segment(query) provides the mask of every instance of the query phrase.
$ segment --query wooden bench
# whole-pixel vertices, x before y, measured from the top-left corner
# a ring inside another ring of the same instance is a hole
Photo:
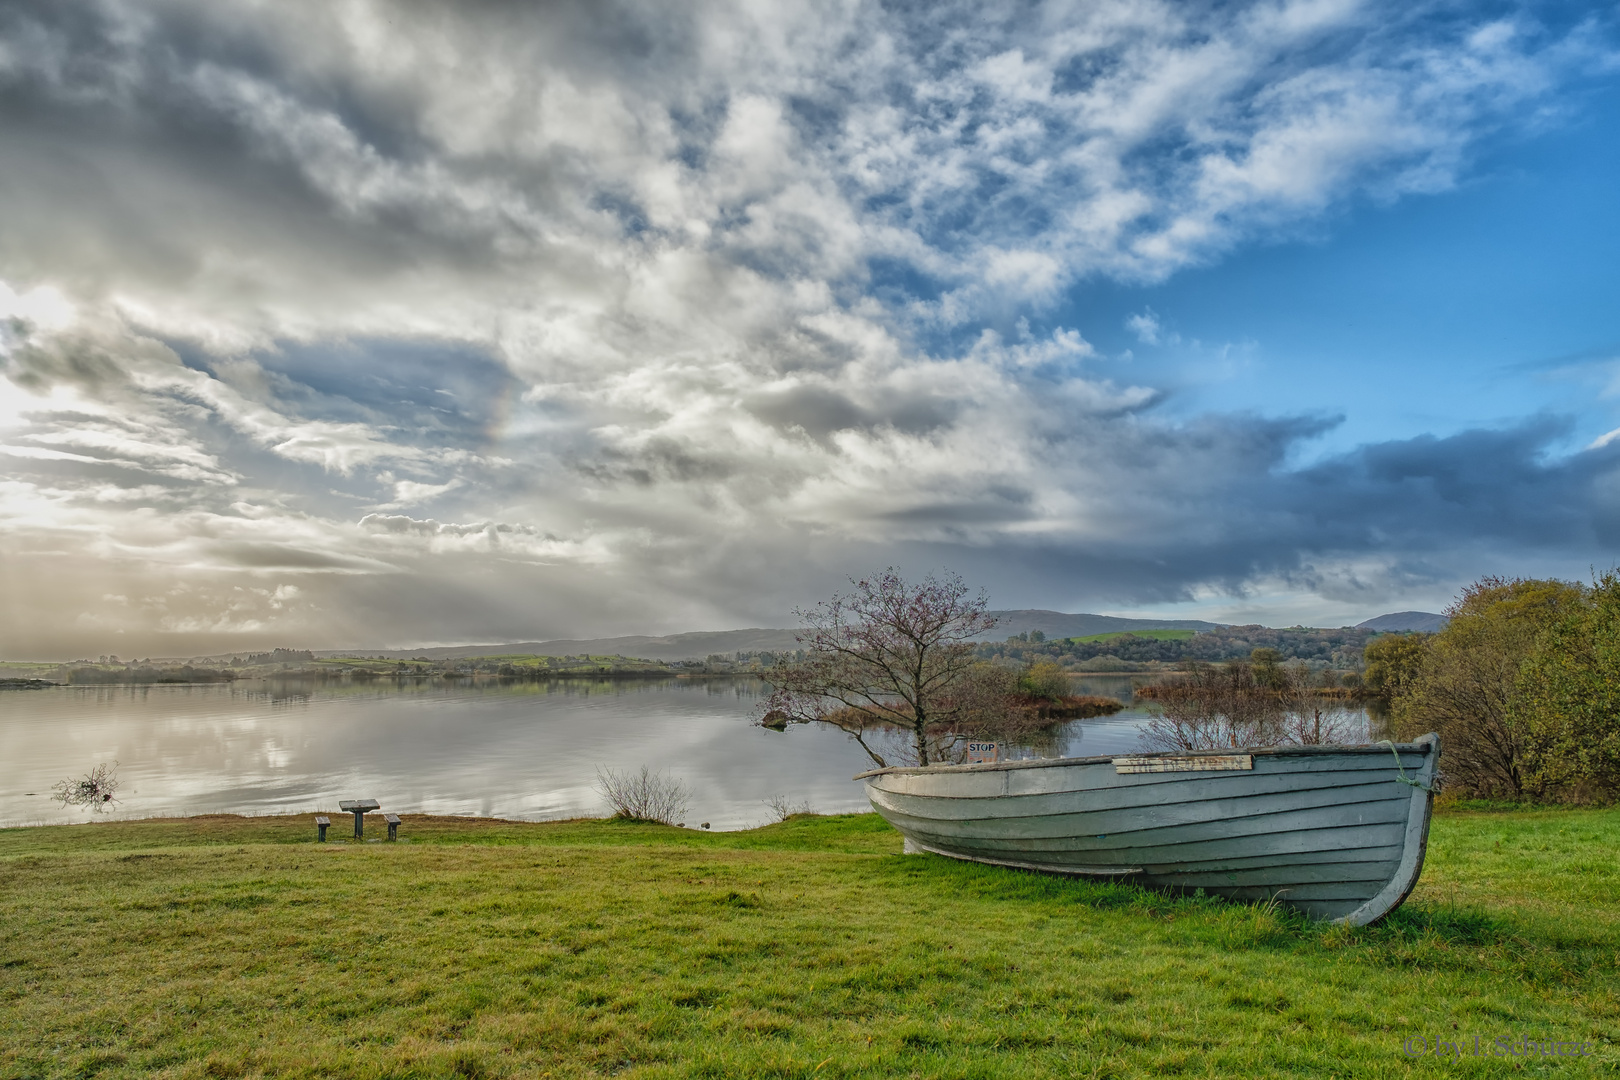
[[[400,820],[398,816],[389,812],[385,817],[388,829],[387,840],[391,842],[397,840],[397,833]]]
[[[326,835],[330,822],[328,816],[318,816],[314,819],[318,829],[318,841],[323,843],[326,842]]]

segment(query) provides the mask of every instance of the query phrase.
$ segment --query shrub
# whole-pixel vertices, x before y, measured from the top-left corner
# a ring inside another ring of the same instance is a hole
[[[1422,668],[1433,635],[1414,633],[1388,633],[1376,637],[1364,647],[1363,656],[1366,666],[1363,682],[1369,694],[1382,700],[1386,705],[1395,698],[1409,691]]]
[[[1142,663],[1124,660],[1112,654],[1105,654],[1082,661],[1075,666],[1077,670],[1085,672],[1124,672],[1141,670],[1144,666]]]
[[[1057,663],[1051,660],[1038,660],[1022,672],[1018,681],[1018,688],[1031,696],[1055,701],[1070,695],[1070,681],[1064,669]]]
[[[661,773],[653,773],[645,764],[638,772],[620,773],[611,769],[598,769],[596,788],[614,811],[614,816],[623,820],[674,825],[683,820],[688,810],[691,794],[685,783]]]
[[[1516,701],[1521,670],[1543,632],[1581,607],[1585,591],[1578,585],[1560,581],[1486,577],[1467,587],[1446,612],[1451,621],[1429,642],[1420,668],[1405,689],[1390,701],[1397,735],[1407,739],[1431,730],[1439,732],[1444,747],[1441,767],[1444,781],[1463,796],[1523,798],[1531,784],[1526,762],[1526,716]]]
[[[1526,784],[1536,796],[1556,796],[1579,801],[1588,798],[1611,800],[1620,794],[1620,576],[1612,570],[1599,577],[1583,604],[1573,607],[1539,637],[1520,673],[1518,692],[1509,709],[1514,727],[1523,732]]]

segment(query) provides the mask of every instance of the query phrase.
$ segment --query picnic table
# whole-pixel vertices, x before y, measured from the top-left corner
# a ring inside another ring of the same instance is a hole
[[[365,799],[361,800],[344,800],[339,803],[340,809],[354,814],[354,837],[363,838],[363,819],[365,813],[379,809],[381,805],[376,799]]]

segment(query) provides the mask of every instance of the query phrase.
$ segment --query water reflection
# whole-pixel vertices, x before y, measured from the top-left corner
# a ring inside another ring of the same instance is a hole
[[[51,785],[103,762],[119,761],[123,817],[220,812],[279,813],[332,809],[340,798],[375,797],[389,810],[542,819],[601,813],[595,769],[666,769],[695,791],[691,821],[738,829],[769,820],[765,801],[777,795],[824,812],[868,810],[861,785],[849,779],[872,764],[856,743],[830,728],[794,726],[780,733],[752,725],[764,684],[748,679],[525,682],[459,678],[355,683],[287,680],[189,686],[95,686],[0,692],[0,825],[83,820],[86,812],[62,810],[49,796]],[[1162,675],[1089,675],[1075,680],[1076,693],[1118,697],[1128,708],[1113,716],[1072,722],[1004,752],[1014,758],[1109,755],[1137,751],[1151,713],[1134,692]],[[1375,714],[1373,738],[1383,737]]]
[[[849,778],[870,765],[858,746],[836,730],[802,727],[776,733],[751,725],[764,686],[754,680],[558,681],[549,683],[441,678],[361,683],[273,681],[187,686],[89,686],[0,693],[0,825],[82,820],[85,812],[62,810],[48,795],[51,785],[104,761],[120,761],[122,817],[219,812],[276,813],[331,809],[340,798],[377,797],[388,810],[547,819],[602,812],[593,786],[597,767],[668,769],[695,792],[691,819],[733,829],[767,821],[766,799],[780,794],[824,812],[867,810],[862,787]],[[1117,717],[1072,723],[1024,752],[1061,756],[1117,752],[1133,747],[1142,714],[1130,711]]]
[[[1161,681],[1167,677],[1165,673],[1151,673],[1123,674],[1081,675],[1071,677],[1072,692],[1081,695],[1093,695],[1113,698],[1124,702],[1128,709],[1135,705],[1135,695],[1138,688]]]

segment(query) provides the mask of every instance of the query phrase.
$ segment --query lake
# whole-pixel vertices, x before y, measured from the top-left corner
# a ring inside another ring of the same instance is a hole
[[[606,813],[594,786],[598,768],[664,770],[687,783],[693,794],[688,822],[728,829],[751,827],[772,819],[765,801],[779,795],[822,812],[867,811],[862,785],[849,779],[871,764],[856,744],[832,728],[794,726],[782,734],[752,725],[765,686],[752,679],[517,682],[468,680],[367,683],[242,681],[235,684],[79,687],[0,691],[0,826],[95,819],[86,809],[64,809],[50,795],[51,784],[83,775],[100,762],[119,762],[120,804],[108,818],[213,813],[272,814],[334,809],[340,798],[377,798],[385,811],[489,816],[537,820]],[[1040,752],[1062,757],[1134,750],[1145,711],[1129,709],[1115,717],[1069,722]],[[1076,691],[1130,699],[1131,677],[1091,677],[1077,681]]]

